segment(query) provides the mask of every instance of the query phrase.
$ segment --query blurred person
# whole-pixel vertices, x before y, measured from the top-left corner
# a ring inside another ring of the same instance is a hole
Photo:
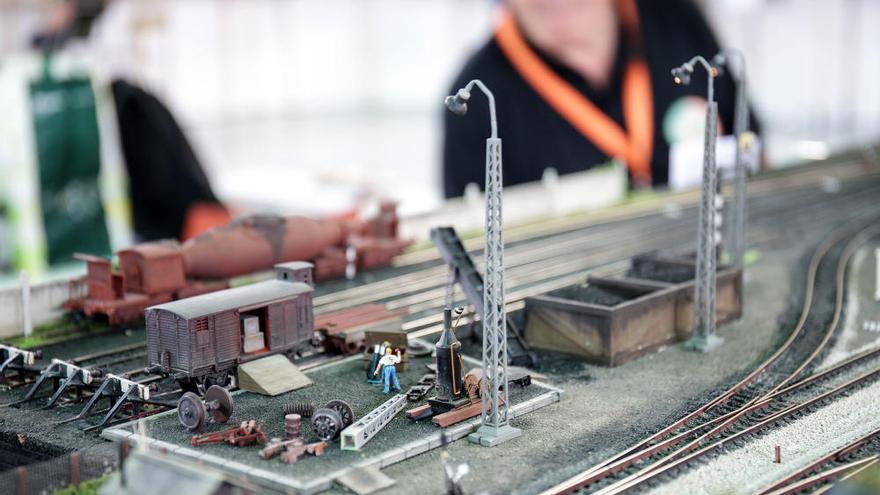
[[[481,79],[495,93],[499,133],[503,139],[504,185],[510,185],[539,180],[546,168],[554,168],[560,175],[589,169],[619,157],[627,163],[631,184],[638,186],[662,185],[668,183],[669,145],[682,137],[693,137],[693,127],[700,126],[696,137],[701,137],[705,118],[707,79],[701,68],[689,86],[675,86],[669,71],[698,54],[709,59],[719,51],[719,45],[698,8],[689,0],[504,0],[506,9],[491,39],[468,60],[449,92],[453,94],[472,79]],[[467,119],[445,112],[443,159],[444,192],[447,197],[461,196],[468,183],[485,184],[485,140],[488,135],[488,106],[482,101],[471,102]],[[715,79],[715,93],[722,130],[732,130],[735,90],[730,76]]]
[[[0,107],[5,108],[0,128],[0,208],[5,234],[0,240],[0,252],[7,252],[7,267],[38,272],[52,265],[68,262],[76,251],[105,256],[136,241],[187,237],[228,220],[228,215],[217,199],[192,148],[171,113],[156,97],[126,80],[110,78],[103,70],[102,62],[89,43],[91,30],[108,5],[107,0],[67,0],[58,2],[49,14],[43,31],[34,36],[30,50],[0,64]]]

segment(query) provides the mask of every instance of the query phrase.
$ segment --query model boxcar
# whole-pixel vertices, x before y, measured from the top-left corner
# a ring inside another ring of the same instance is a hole
[[[150,369],[175,376],[183,388],[203,393],[211,384],[226,385],[240,363],[275,353],[295,354],[310,346],[313,333],[314,320],[312,302],[312,264],[304,262],[291,262],[275,266],[276,275],[275,279],[179,300],[147,308],[145,312],[148,357]]]

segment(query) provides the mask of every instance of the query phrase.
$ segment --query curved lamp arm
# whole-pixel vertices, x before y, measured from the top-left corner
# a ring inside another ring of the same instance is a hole
[[[738,84],[744,83],[746,78],[746,69],[745,56],[740,50],[734,49],[724,49],[714,56],[712,60],[713,67],[728,67],[731,76],[735,79]],[[732,65],[730,61],[735,61]]]
[[[482,81],[478,79],[473,79],[466,86],[462,88],[453,96],[447,96],[445,102],[448,109],[454,113],[459,115],[463,115],[467,113],[467,103],[471,96],[471,91],[474,86],[478,87],[487,97],[489,104],[490,113],[491,135],[492,138],[497,138],[497,122],[494,95]]]
[[[676,68],[672,69],[672,74],[676,83],[686,85],[690,83],[690,76],[694,71],[694,66],[697,62],[704,67],[709,75],[708,88],[708,94],[707,99],[710,103],[714,101],[714,79],[718,73],[717,68],[712,65],[703,56],[695,56],[687,62]]]

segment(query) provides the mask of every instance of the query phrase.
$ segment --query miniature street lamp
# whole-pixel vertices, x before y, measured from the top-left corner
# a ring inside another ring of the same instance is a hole
[[[481,427],[468,437],[471,442],[490,447],[519,436],[523,433],[509,424],[509,401],[508,392],[506,320],[503,275],[502,171],[502,143],[497,134],[497,125],[494,95],[480,80],[472,80],[454,95],[446,97],[445,102],[448,109],[457,115],[465,115],[473,86],[477,87],[487,96],[490,112],[491,135],[486,142],[486,177],[485,181],[486,213],[484,261],[485,277],[483,288],[484,312],[482,319],[483,329],[483,343],[482,366],[484,388],[481,392],[482,404]]]
[[[714,100],[714,80],[719,71],[700,56],[696,56],[681,66],[671,71],[676,84],[685,85],[689,84],[694,70],[694,64],[698,63],[706,69],[708,76],[707,110],[704,141],[704,154],[701,199],[699,214],[699,223],[698,244],[696,256],[696,278],[694,300],[694,316],[693,325],[694,335],[688,346],[706,352],[721,344],[722,339],[715,334],[716,319],[715,307],[716,271],[716,244],[718,240],[716,218],[716,195],[717,167],[715,157],[715,146],[717,127],[717,104]]]
[[[733,189],[733,198],[729,226],[729,233],[728,240],[730,247],[731,260],[734,266],[742,267],[746,245],[746,218],[747,214],[746,195],[746,183],[747,173],[746,155],[750,150],[754,142],[754,136],[749,130],[749,111],[746,99],[746,74],[745,59],[742,53],[736,50],[724,50],[716,55],[712,60],[714,67],[727,67],[736,85],[736,92],[733,130],[736,141],[736,154]]]

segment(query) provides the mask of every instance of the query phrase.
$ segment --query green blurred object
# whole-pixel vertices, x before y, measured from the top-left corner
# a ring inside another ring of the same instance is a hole
[[[74,253],[109,254],[111,250],[98,181],[101,169],[100,142],[95,96],[90,79],[86,77],[73,77],[62,80],[54,80],[47,74],[51,56],[47,54],[44,60],[46,67],[43,78],[30,84],[30,91],[40,184],[40,203],[48,252],[49,265],[68,261]]]

